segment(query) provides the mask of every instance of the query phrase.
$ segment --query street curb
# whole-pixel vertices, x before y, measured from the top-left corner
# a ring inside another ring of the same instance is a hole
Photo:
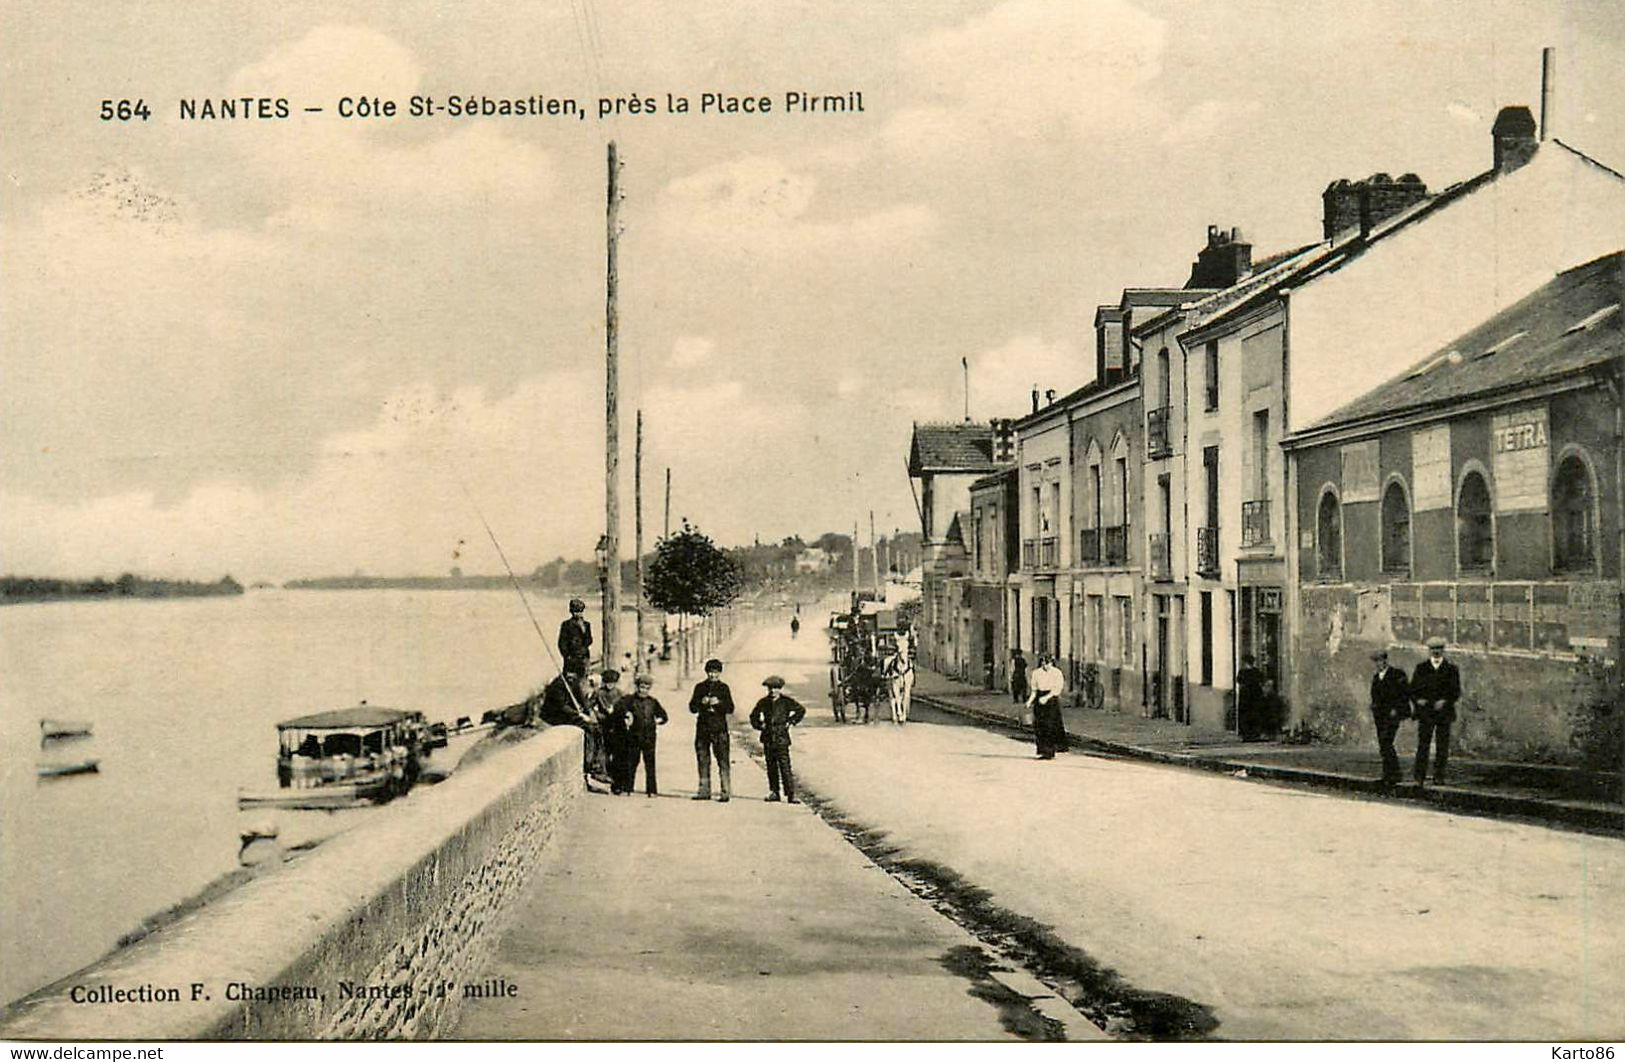
[[[1287,782],[1414,803],[1443,810],[1496,818],[1532,819],[1547,824],[1625,836],[1625,807],[1611,808],[1552,801],[1468,787],[1384,787],[1379,781],[1366,777],[1186,753],[1167,752],[1083,735],[1068,735],[1069,746],[1140,760],[1237,776],[1250,780]],[[913,699],[942,711],[1024,733],[1032,733],[1032,726],[1000,713],[981,711],[935,696],[916,692]]]

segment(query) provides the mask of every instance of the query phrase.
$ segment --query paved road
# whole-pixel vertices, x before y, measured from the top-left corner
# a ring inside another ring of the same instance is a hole
[[[735,739],[733,802],[692,802],[696,777],[687,700],[662,680],[656,691],[673,715],[660,740],[661,798],[632,797],[587,796],[519,904],[520,913],[487,972],[517,985],[518,997],[468,1004],[454,1037],[470,1039],[916,1039],[985,1040],[1099,1037],[1100,1033],[1029,977],[995,971],[977,942],[875,866],[805,806],[764,803],[765,775]],[[745,713],[761,691],[758,681],[780,661],[760,658],[732,665],[727,676]]]
[[[1074,754],[1039,763],[1030,746],[1003,735],[964,725],[838,726],[821,706],[796,740],[796,767],[813,788],[855,821],[882,831],[896,858],[949,869],[991,894],[991,903],[1049,926],[1076,963],[1115,972],[1119,987],[1157,994],[1208,1024],[1206,1035],[1243,1039],[1621,1039],[1625,1027],[1625,841],[1236,780],[1178,768]],[[827,683],[823,644],[773,631],[758,635],[741,655],[773,660],[811,707]]]

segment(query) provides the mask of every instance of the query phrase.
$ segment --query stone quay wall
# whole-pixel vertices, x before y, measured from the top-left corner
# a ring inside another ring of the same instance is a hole
[[[23,999],[0,1017],[0,1040],[314,1040],[431,1039],[451,1029],[468,994],[494,991],[486,970],[514,899],[582,792],[580,730],[564,726],[506,748],[440,784],[364,814],[364,820],[281,869],[256,879],[167,928]]]

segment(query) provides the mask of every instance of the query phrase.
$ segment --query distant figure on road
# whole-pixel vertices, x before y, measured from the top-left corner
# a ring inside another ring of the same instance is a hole
[[[558,637],[558,648],[566,671],[573,671],[578,674],[585,674],[588,670],[593,638],[590,622],[585,618],[586,606],[581,599],[571,599],[569,603],[570,617],[561,624]]]
[[[792,639],[795,639],[799,632],[800,626],[799,616],[792,616],[790,626],[792,637]]]
[[[706,678],[695,686],[689,704],[689,709],[696,717],[694,744],[698,775],[698,786],[694,800],[709,800],[711,793],[710,759],[715,755],[720,783],[719,802],[728,802],[730,798],[730,741],[727,716],[733,713],[735,707],[729,686],[721,680],[723,665],[720,660],[712,659],[705,663]]]
[[[629,792],[634,788],[638,762],[641,757],[645,775],[645,792],[650,799],[658,795],[656,764],[657,727],[670,721],[666,710],[650,693],[653,682],[652,676],[644,672],[636,676],[634,693],[622,698],[616,709],[617,723],[626,730],[628,744],[621,784],[624,791]]]
[[[1256,667],[1253,655],[1245,654],[1241,657],[1241,668],[1236,672],[1235,683],[1236,715],[1239,738],[1244,741],[1253,741],[1260,738],[1268,708],[1268,699],[1263,673]]]
[[[1039,667],[1033,672],[1028,704],[1032,713],[1038,759],[1052,759],[1056,753],[1067,749],[1067,737],[1061,712],[1061,696],[1065,686],[1064,676],[1048,653],[1041,653],[1038,658]]]
[[[1029,686],[1027,669],[1028,665],[1021,649],[1018,647],[1012,650],[1010,688],[1013,702],[1019,704],[1027,701],[1029,693]]]
[[[1430,749],[1437,734],[1437,752],[1433,768],[1433,780],[1437,785],[1445,781],[1451,726],[1455,719],[1455,707],[1461,693],[1460,677],[1456,666],[1445,658],[1445,641],[1441,636],[1428,639],[1429,658],[1418,664],[1411,678],[1409,690],[1418,724],[1418,743],[1415,757],[1413,777],[1418,787],[1425,784],[1428,771]]]
[[[1402,721],[1410,716],[1409,684],[1403,671],[1389,666],[1387,651],[1379,650],[1371,654],[1375,669],[1370,688],[1370,707],[1383,764],[1381,781],[1384,786],[1393,786],[1401,780],[1401,772],[1394,744],[1396,734]]]
[[[799,724],[805,716],[805,708],[792,698],[783,694],[784,680],[776,675],[770,675],[762,682],[769,692],[757,702],[750,715],[751,726],[760,733],[766,760],[770,791],[766,801],[779,802],[781,787],[788,803],[799,803],[795,793],[790,750],[791,744],[790,727]]]

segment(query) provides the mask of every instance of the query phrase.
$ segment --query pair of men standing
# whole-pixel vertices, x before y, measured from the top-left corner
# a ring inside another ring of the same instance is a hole
[[[1394,743],[1400,723],[1414,714],[1418,724],[1418,741],[1413,768],[1413,779],[1419,787],[1427,781],[1430,757],[1436,745],[1436,755],[1433,759],[1433,782],[1444,782],[1448,760],[1451,727],[1455,719],[1455,707],[1461,693],[1460,676],[1455,664],[1445,658],[1445,640],[1436,636],[1428,641],[1429,657],[1417,665],[1409,680],[1401,669],[1389,667],[1386,650],[1371,653],[1375,669],[1371,684],[1371,709],[1383,762],[1382,782],[1386,785],[1397,784],[1400,779],[1400,768]]]
[[[709,800],[711,793],[711,757],[716,759],[720,783],[720,802],[730,801],[730,741],[726,717],[735,710],[730,688],[721,679],[723,664],[713,658],[705,663],[706,679],[696,686],[690,700],[690,711],[696,715],[695,747],[698,779],[697,792],[693,800]],[[788,803],[797,803],[790,757],[790,727],[799,724],[805,716],[805,708],[783,693],[784,679],[772,674],[762,682],[769,692],[753,707],[749,718],[751,726],[760,733],[766,762],[770,792],[766,801],[779,802],[781,789]]]

